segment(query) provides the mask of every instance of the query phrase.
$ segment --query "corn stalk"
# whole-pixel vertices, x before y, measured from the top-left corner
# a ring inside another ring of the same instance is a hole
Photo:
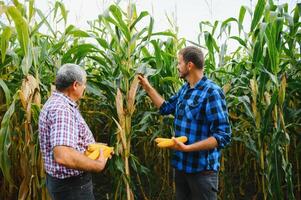
[[[44,37],[40,37],[39,28],[47,22],[46,18],[40,10],[34,7],[34,1],[28,1],[28,5],[22,4],[17,1],[13,1],[14,5],[8,6],[0,2],[1,9],[1,14],[5,13],[7,18],[4,23],[1,22],[1,57],[0,67],[1,73],[0,80],[0,84],[5,94],[5,104],[7,109],[3,117],[1,115],[0,144],[0,163],[3,179],[1,186],[1,193],[0,198],[7,199],[48,199],[44,182],[45,176],[41,154],[39,148],[37,125],[38,117],[41,104],[41,98],[40,77],[45,78],[49,81],[51,81],[49,74],[45,77],[44,73],[40,76],[39,72],[45,72],[43,67],[47,61],[46,51],[55,52],[49,49],[41,49],[41,44],[46,45],[52,40],[51,36]],[[34,18],[36,14],[40,16],[40,22]],[[10,93],[14,93],[13,100],[10,100]]]

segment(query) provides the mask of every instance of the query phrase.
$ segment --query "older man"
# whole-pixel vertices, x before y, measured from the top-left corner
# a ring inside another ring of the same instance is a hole
[[[79,112],[76,102],[81,98],[86,87],[86,72],[80,66],[73,64],[64,64],[58,71],[56,78],[56,90],[45,104],[40,114],[39,121],[39,134],[40,146],[44,162],[46,174],[46,185],[52,199],[59,200],[78,199],[89,200],[94,199],[91,175],[89,172],[101,172],[105,167],[107,160],[103,157],[102,152],[97,160],[93,160],[87,157],[83,153],[90,143],[95,143],[92,133]]]

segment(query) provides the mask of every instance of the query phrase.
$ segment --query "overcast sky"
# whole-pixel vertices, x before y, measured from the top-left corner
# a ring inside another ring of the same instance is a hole
[[[184,37],[189,40],[196,41],[199,30],[199,22],[202,21],[224,20],[230,17],[238,17],[240,6],[245,5],[249,7],[254,7],[257,1],[253,0],[131,0],[131,2],[136,4],[138,12],[139,11],[147,10],[155,18],[155,30],[160,31],[164,30],[170,27],[166,15],[174,18],[179,28],[179,36]],[[108,6],[117,1],[111,0],[63,0],[66,8],[69,12],[68,18],[68,22],[82,28],[87,28],[87,21],[90,20],[96,19],[98,15],[102,13]],[[36,3],[37,7],[46,11],[49,9],[49,4],[53,4],[54,0],[47,1],[41,0],[37,0]],[[282,3],[286,2],[290,5],[290,11],[299,0],[275,0],[275,2]],[[121,5],[123,6],[127,4],[130,0],[121,0]],[[249,24],[248,19],[246,19],[246,27]]]
[[[254,8],[258,0],[62,0],[67,10],[69,11],[68,16],[68,24],[72,24],[80,28],[84,29],[88,28],[87,21],[93,20],[97,18],[99,14],[102,14],[109,6],[117,1],[120,1],[120,5],[125,8],[129,1],[136,4],[137,8],[137,12],[148,11],[153,16],[155,21],[154,28],[155,31],[163,31],[171,27],[166,16],[167,15],[175,21],[179,29],[179,37],[183,37],[192,41],[197,42],[197,37],[200,33],[199,26],[199,21],[208,21],[212,22],[216,20],[223,21],[230,17],[238,18],[240,7],[243,5]],[[36,0],[35,3],[36,7],[47,13],[53,6],[55,0]],[[301,2],[301,0],[274,0],[274,2],[278,4],[285,3],[289,3],[289,10],[292,10],[296,4]],[[247,32],[250,25],[250,18],[248,14],[246,14],[244,25]],[[4,0],[4,2],[11,4],[12,0]],[[24,2],[24,0],[19,0],[20,2]],[[0,20],[4,17],[0,16]]]

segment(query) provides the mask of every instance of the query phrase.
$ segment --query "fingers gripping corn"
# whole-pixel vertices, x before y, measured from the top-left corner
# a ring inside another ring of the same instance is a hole
[[[155,142],[157,142],[157,146],[161,148],[165,148],[173,146],[176,143],[172,140],[174,139],[164,138],[157,138],[156,137]],[[187,137],[185,136],[180,136],[182,137],[177,137],[176,140],[183,143],[187,142]]]
[[[106,158],[108,158],[110,156],[114,149],[113,147],[110,147],[100,143],[93,143],[95,144],[90,144],[87,149],[84,153],[84,155],[85,155],[90,158],[94,160],[96,160],[100,155],[100,150],[104,151],[103,152],[103,156]]]

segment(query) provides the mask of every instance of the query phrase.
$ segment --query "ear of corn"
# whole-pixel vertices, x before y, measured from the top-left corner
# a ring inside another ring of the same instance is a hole
[[[157,138],[154,140],[158,143],[157,146],[161,148],[165,148],[173,146],[176,143],[172,140],[174,139],[164,138]],[[185,136],[179,136],[181,137],[177,137],[176,140],[183,143],[187,142],[187,137]]]
[[[167,138],[157,138],[156,137],[155,142],[159,143],[165,141],[169,141],[171,139]]]
[[[95,160],[99,157],[100,153],[100,149],[99,151],[97,150],[94,151],[88,155],[88,157],[94,160]]]
[[[100,150],[104,151],[103,152],[103,156],[106,158],[108,158],[114,150],[114,148],[113,147],[109,147],[103,144],[99,143],[94,143],[96,144],[90,144],[87,149],[84,153],[84,155],[85,155],[90,158],[94,160],[96,160],[99,156],[100,154]]]
[[[110,148],[106,145],[101,143],[92,143],[94,144],[89,144],[87,148],[87,150],[91,152],[97,149],[101,149]]]

